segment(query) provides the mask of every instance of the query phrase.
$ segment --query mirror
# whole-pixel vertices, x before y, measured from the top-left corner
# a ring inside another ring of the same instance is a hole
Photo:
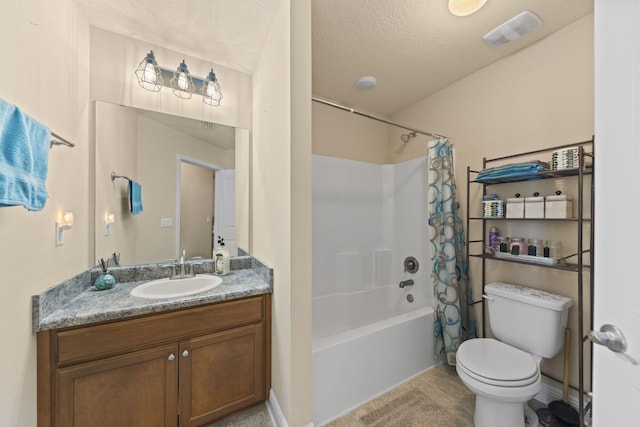
[[[249,240],[248,205],[249,167],[249,134],[248,130],[109,103],[95,101],[95,258],[110,258],[114,253],[120,255],[120,265],[154,263],[178,258],[184,248],[188,259],[197,256],[210,259],[218,238],[222,237],[231,256],[237,255],[237,248],[247,252]],[[129,179],[137,182],[141,187],[142,212],[134,215],[130,210],[129,193]]]

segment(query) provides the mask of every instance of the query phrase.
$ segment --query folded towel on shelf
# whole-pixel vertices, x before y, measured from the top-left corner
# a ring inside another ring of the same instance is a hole
[[[130,207],[130,211],[133,215],[137,215],[143,211],[141,191],[141,185],[133,180],[129,180],[129,191]]]
[[[523,175],[530,175],[549,170],[548,164],[540,161],[535,162],[512,164],[486,169],[478,173],[476,181],[485,181],[497,179],[503,179],[501,180],[512,178],[516,179]],[[531,179],[535,179],[538,177],[532,176]]]
[[[23,112],[16,106],[7,102],[0,98],[0,206],[16,206],[21,205],[31,211],[38,211],[43,209],[48,197],[45,184],[48,170],[48,156],[50,145],[50,130],[45,126]]]

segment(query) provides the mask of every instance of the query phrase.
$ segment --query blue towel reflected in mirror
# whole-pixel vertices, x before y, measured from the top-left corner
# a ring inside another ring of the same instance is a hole
[[[131,214],[136,215],[143,211],[141,191],[141,185],[133,180],[129,180],[129,188],[130,210]]]

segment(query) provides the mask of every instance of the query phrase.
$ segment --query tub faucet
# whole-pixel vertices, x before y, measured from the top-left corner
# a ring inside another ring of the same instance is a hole
[[[399,283],[399,287],[402,288],[409,286],[413,286],[414,284],[414,280],[412,279],[407,279],[409,280],[402,281]]]

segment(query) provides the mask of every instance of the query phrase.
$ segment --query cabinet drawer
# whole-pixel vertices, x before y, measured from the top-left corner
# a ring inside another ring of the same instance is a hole
[[[155,345],[244,325],[260,322],[264,316],[264,296],[249,298],[167,313],[151,315],[139,318],[60,331],[55,334],[54,341],[57,357],[54,362],[59,366],[104,357],[126,351],[130,351]]]

